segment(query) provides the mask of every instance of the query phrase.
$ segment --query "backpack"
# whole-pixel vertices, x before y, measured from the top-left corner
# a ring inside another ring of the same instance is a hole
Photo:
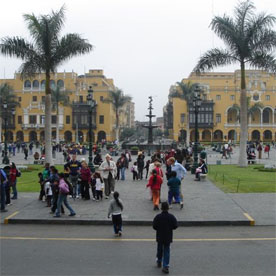
[[[69,194],[70,190],[68,185],[62,178],[59,183],[59,188],[61,193],[64,194]]]
[[[17,170],[16,168],[16,177],[20,177],[21,175],[21,174],[20,170]]]

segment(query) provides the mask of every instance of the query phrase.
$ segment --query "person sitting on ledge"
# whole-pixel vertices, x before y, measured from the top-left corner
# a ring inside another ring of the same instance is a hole
[[[200,159],[199,167],[196,170],[196,172],[195,177],[196,175],[195,181],[200,181],[200,178],[201,174],[207,175],[206,174],[208,173],[208,169],[206,164],[204,160],[202,159]]]

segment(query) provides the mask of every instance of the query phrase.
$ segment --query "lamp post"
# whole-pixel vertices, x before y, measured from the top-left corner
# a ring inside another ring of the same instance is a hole
[[[94,172],[95,170],[92,159],[92,118],[93,108],[95,107],[96,103],[94,99],[93,98],[93,91],[92,86],[89,86],[87,98],[87,103],[89,106],[89,152],[88,167],[90,168],[91,172]]]
[[[4,164],[9,164],[9,159],[7,153],[7,110],[8,106],[6,102],[3,103],[4,115],[4,156],[2,162]]]
[[[202,101],[200,97],[200,90],[199,86],[196,86],[194,93],[194,96],[192,100],[195,114],[195,141],[193,149],[193,153],[194,159],[193,165],[191,171],[192,174],[195,174],[196,169],[198,166],[198,147],[199,141],[198,136],[199,138],[198,131],[198,119],[199,109],[201,105]]]

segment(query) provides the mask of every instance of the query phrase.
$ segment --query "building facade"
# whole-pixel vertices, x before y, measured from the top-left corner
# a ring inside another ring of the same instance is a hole
[[[201,97],[202,101],[198,116],[199,130],[199,140],[205,142],[226,141],[230,140],[235,141],[239,141],[240,135],[239,109],[240,103],[240,69],[232,73],[223,73],[219,72],[205,73],[198,75],[191,73],[189,77],[181,81],[185,83],[190,82],[199,84],[202,89]],[[248,115],[248,140],[254,140],[269,141],[276,140],[276,76],[267,72],[258,70],[246,70],[246,82],[248,102],[248,106],[251,111]],[[195,121],[194,109],[191,102],[189,104],[189,115],[187,112],[187,103],[182,99],[176,97],[172,97],[174,91],[180,88],[176,86],[171,86],[168,103],[164,108],[164,118],[165,128],[169,128],[170,138],[179,141],[186,141],[187,135],[190,135],[190,140],[193,141],[195,137],[194,125]],[[187,134],[187,126],[188,122],[190,129]]]
[[[96,106],[93,110],[92,121],[93,133],[92,138],[94,142],[105,140],[110,141],[115,140],[115,115],[112,104],[104,101],[109,95],[110,91],[115,89],[113,79],[105,77],[103,70],[89,70],[89,72],[83,75],[78,75],[73,72],[68,72],[52,74],[50,84],[52,89],[58,86],[62,90],[66,92],[70,99],[68,105],[59,104],[59,111],[58,120],[55,110],[52,111],[52,137],[54,141],[56,137],[56,125],[58,121],[59,128],[59,137],[61,141],[72,142],[88,142],[89,136],[88,132],[89,120],[89,110],[90,106],[87,103],[86,99],[89,89],[92,88],[94,100],[96,101]],[[8,124],[7,131],[7,138],[9,142],[14,141],[23,141],[27,142],[34,141],[43,141],[45,136],[44,131],[45,107],[45,74],[37,74],[31,79],[21,79],[19,74],[15,74],[14,79],[1,79],[0,84],[8,83],[12,88],[20,104],[15,110],[13,117],[14,124]],[[3,139],[3,130],[2,132],[2,141]]]

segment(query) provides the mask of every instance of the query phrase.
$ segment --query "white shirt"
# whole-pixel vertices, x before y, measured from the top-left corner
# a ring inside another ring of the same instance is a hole
[[[96,189],[97,191],[101,191],[104,187],[104,183],[101,182],[100,178],[96,178]]]

